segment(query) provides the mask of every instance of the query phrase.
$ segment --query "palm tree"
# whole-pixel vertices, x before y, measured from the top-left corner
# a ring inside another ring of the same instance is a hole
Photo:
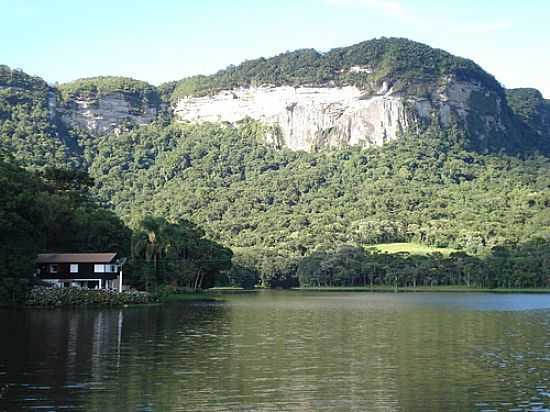
[[[167,239],[163,236],[168,224],[163,218],[158,218],[147,216],[140,222],[133,241],[133,253],[139,256],[143,256],[146,262],[150,263],[152,260],[154,272],[155,279],[158,275],[159,261],[168,244]],[[149,283],[151,279],[148,275],[146,278],[146,288],[149,289],[150,285]]]

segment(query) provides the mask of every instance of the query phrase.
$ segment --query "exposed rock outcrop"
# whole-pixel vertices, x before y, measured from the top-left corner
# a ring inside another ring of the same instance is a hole
[[[180,98],[175,105],[174,113],[177,120],[183,122],[227,122],[234,124],[243,119],[250,118],[271,126],[273,131],[267,138],[268,143],[279,146],[284,146],[292,150],[304,150],[309,151],[322,147],[382,145],[386,142],[397,139],[401,132],[415,130],[437,119],[443,127],[448,127],[455,121],[471,131],[482,141],[492,134],[502,132],[505,128],[503,118],[507,117],[502,99],[497,93],[472,82],[458,81],[450,76],[438,82],[439,86],[431,85],[429,95],[422,97],[393,91],[390,79],[383,81],[377,93],[368,92],[355,87],[271,87],[243,88],[222,91],[213,96]]]
[[[366,98],[357,87],[334,88],[292,87],[265,87],[223,91],[212,97],[188,98],[180,99],[175,106],[175,116],[179,121],[202,122],[229,122],[234,124],[248,117],[274,127],[279,132],[267,137],[270,143],[282,145],[293,150],[310,150],[318,146],[326,146],[382,144],[396,136],[399,130],[408,126],[407,114],[400,99],[390,96],[377,96]]]
[[[145,125],[154,121],[158,112],[158,107],[140,102],[132,102],[123,92],[115,92],[108,95],[95,98],[89,98],[81,97],[69,100],[59,110],[62,121],[73,127],[77,127],[86,129],[95,135],[99,135],[119,130],[126,124]]]

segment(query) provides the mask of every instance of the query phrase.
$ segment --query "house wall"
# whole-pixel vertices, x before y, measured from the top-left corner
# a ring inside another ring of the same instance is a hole
[[[78,279],[95,279],[112,280],[117,278],[119,274],[119,271],[115,272],[99,273],[94,272],[94,264],[103,264],[107,265],[111,262],[82,263],[72,262],[70,263],[57,263],[57,272],[53,272],[50,270],[52,264],[38,264],[37,268],[39,272],[37,276],[41,279],[59,279],[63,280]],[[70,273],[70,267],[71,263],[75,263],[78,264],[78,273]]]

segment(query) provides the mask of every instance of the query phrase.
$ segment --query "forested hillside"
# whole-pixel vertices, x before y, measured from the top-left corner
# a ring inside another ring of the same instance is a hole
[[[55,93],[42,78],[30,76],[19,70],[14,70],[4,65],[0,65],[0,143],[3,149],[8,151],[21,161],[21,163],[31,167],[42,167],[53,164],[62,164],[71,160],[71,148],[73,144],[70,131],[65,130],[60,131],[59,124],[49,110],[49,98]]]
[[[238,247],[263,246],[301,255],[322,247],[332,247],[342,243],[371,244],[404,241],[417,241],[436,246],[453,247],[477,254],[506,242],[519,243],[546,234],[550,217],[547,208],[550,203],[550,162],[542,155],[523,161],[515,157],[480,155],[464,149],[459,142],[453,143],[450,136],[437,131],[380,148],[343,150],[310,154],[273,150],[256,142],[254,122],[235,129],[219,126],[178,126],[141,128],[129,133],[100,139],[90,173],[98,181],[97,192],[102,200],[111,204],[128,220],[135,210],[146,210],[176,219],[185,216],[208,228],[210,235],[231,246]]]
[[[63,99],[67,100],[76,97],[96,97],[105,96],[115,92],[123,93],[137,100],[145,99],[155,104],[159,104],[159,98],[157,90],[155,87],[145,82],[128,78],[111,76],[100,76],[91,78],[79,79],[72,82],[61,84],[59,88]]]

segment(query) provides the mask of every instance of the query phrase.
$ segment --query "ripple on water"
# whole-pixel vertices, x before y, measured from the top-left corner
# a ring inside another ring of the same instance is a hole
[[[57,310],[50,319],[23,312],[28,329],[0,340],[0,386],[9,383],[3,399],[9,410],[51,410],[220,411],[412,411],[549,411],[550,311],[531,307],[542,304],[540,297],[527,303],[515,296],[482,295],[376,294],[301,294],[284,292],[230,297],[225,305],[178,305],[122,311],[66,312]],[[8,325],[15,320],[0,313],[0,321]]]

